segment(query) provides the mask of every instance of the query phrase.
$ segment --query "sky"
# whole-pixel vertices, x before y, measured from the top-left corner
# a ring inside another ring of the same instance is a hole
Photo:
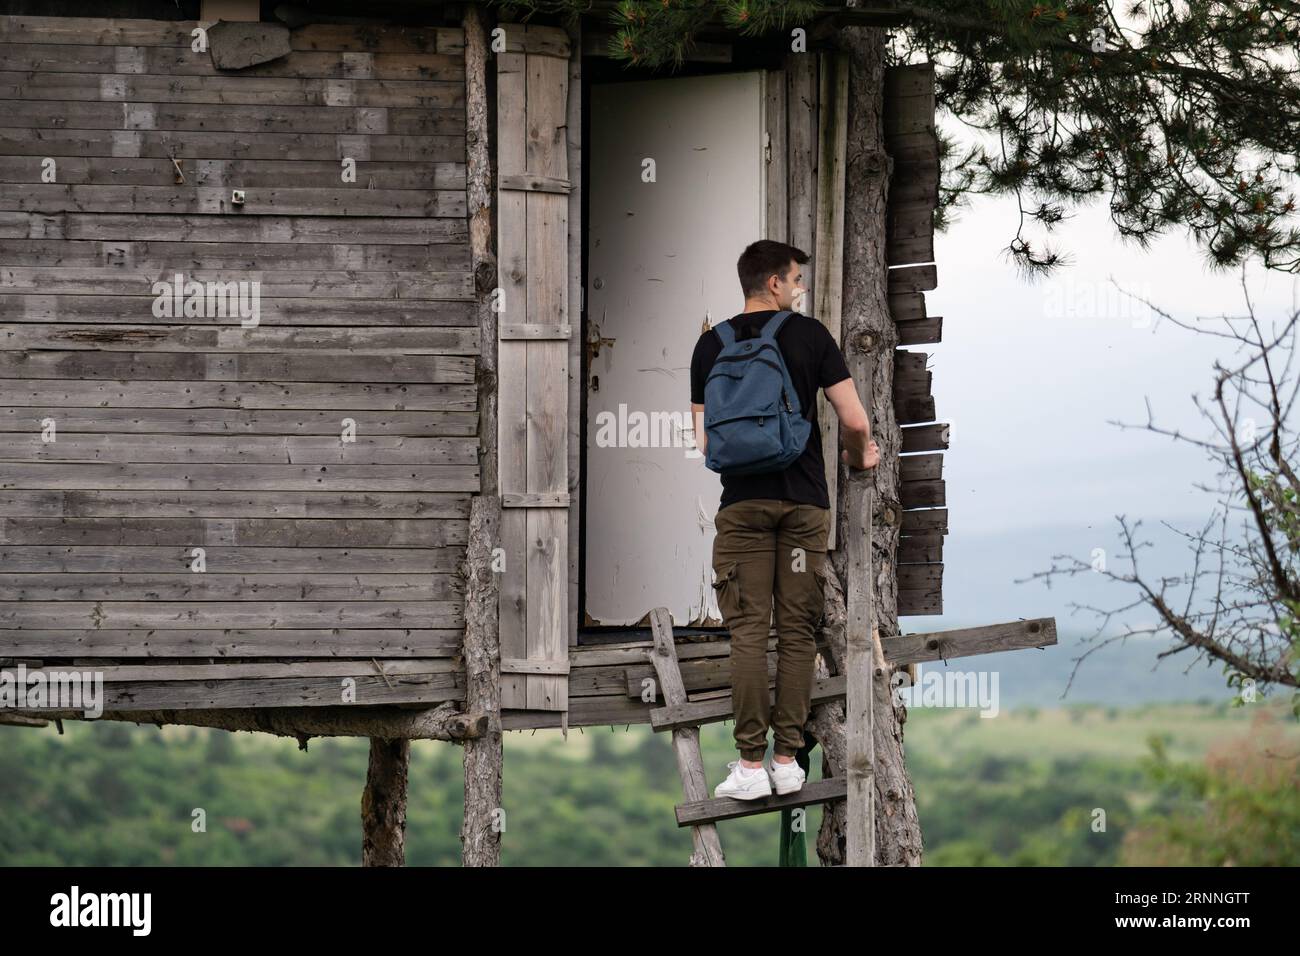
[[[944,557],[944,615],[903,618],[904,633],[1054,615],[1063,630],[1094,632],[1100,622],[1095,615],[1069,611],[1070,601],[1114,608],[1130,602],[1135,594],[1096,575],[1057,579],[1050,589],[1041,582],[1017,583],[1064,554],[1089,562],[1096,547],[1118,555],[1117,515],[1142,520],[1154,547],[1142,557],[1144,575],[1178,574],[1190,566],[1186,545],[1160,528],[1162,521],[1191,532],[1209,518],[1216,500],[1194,485],[1213,482],[1217,471],[1203,452],[1140,428],[1123,429],[1115,421],[1141,426],[1148,421],[1147,402],[1157,425],[1208,438],[1209,428],[1191,398],[1211,393],[1214,359],[1231,357],[1232,343],[1179,328],[1118,291],[1111,280],[1184,321],[1245,313],[1240,271],[1214,272],[1187,235],[1172,232],[1145,250],[1119,239],[1102,202],[1078,210],[1052,231],[1053,245],[1073,260],[1049,279],[1026,280],[1004,254],[1019,221],[1014,198],[976,198],[935,242],[938,288],[926,294],[928,314],[944,316],[941,344],[912,348],[929,352],[938,419],[952,423],[950,449],[944,454],[949,528]],[[1246,280],[1259,315],[1272,320],[1290,313],[1300,289],[1294,277],[1250,266]]]

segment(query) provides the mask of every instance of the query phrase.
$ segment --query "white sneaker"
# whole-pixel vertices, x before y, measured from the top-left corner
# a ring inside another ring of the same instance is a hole
[[[769,761],[768,770],[776,795],[784,795],[801,790],[806,778],[806,774],[796,761],[785,763],[776,762],[774,758]]]
[[[714,797],[728,797],[740,800],[752,800],[772,795],[772,788],[769,776],[762,766],[753,769],[740,766],[740,760],[728,762],[730,774],[724,781],[715,787]]]

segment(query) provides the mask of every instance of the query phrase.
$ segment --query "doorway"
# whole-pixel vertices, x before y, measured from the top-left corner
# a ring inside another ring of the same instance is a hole
[[[698,335],[743,307],[735,265],[744,246],[766,235],[765,71],[751,71],[590,85],[587,167],[586,361],[584,415],[583,622],[586,627],[642,624],[653,607],[666,606],[677,626],[719,626],[721,621],[712,584],[711,552],[721,483],[693,447],[689,365]]]

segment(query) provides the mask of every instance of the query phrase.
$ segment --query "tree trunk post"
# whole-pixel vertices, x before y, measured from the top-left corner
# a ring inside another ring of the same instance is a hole
[[[482,736],[466,741],[463,761],[464,805],[461,836],[463,866],[499,866],[501,837],[505,827],[502,799],[503,745],[500,718],[499,580],[492,555],[500,540],[501,514],[497,460],[497,316],[490,307],[497,280],[497,265],[494,251],[490,141],[489,55],[486,30],[478,4],[466,4],[464,13],[467,137],[467,187],[471,257],[475,281],[480,342],[477,382],[480,494],[472,497],[468,548],[464,567],[466,624],[463,651],[466,673],[466,707],[488,714],[488,725]]]
[[[405,862],[404,850],[410,741],[405,739],[370,738],[368,773],[362,800],[363,839],[362,844],[362,866],[402,867]]]
[[[865,567],[855,572],[872,576],[868,582],[853,582],[850,548],[838,547],[831,558],[838,579],[828,590],[826,635],[836,673],[848,675],[848,641],[861,642],[872,704],[869,709],[874,759],[867,768],[854,760],[845,731],[845,708],[838,704],[818,707],[809,726],[823,747],[824,769],[837,776],[851,777],[864,774],[874,781],[872,835],[864,842],[859,834],[852,844],[869,844],[876,865],[920,865],[922,844],[914,793],[904,760],[902,727],[907,712],[893,700],[890,668],[884,663],[879,637],[898,634],[896,557],[899,531],[899,452],[902,438],[893,407],[894,355],[898,334],[888,308],[886,243],[890,160],[884,146],[883,126],[885,30],[873,27],[846,27],[838,33],[838,44],[849,56],[849,117],[846,152],[841,346],[849,368],[862,393],[880,450],[880,464],[866,476],[852,477],[843,469],[837,491],[837,542],[849,542],[852,534],[871,543]],[[827,807],[818,841],[819,856],[826,866],[851,862],[843,803]],[[874,604],[847,619],[844,598],[862,585]]]

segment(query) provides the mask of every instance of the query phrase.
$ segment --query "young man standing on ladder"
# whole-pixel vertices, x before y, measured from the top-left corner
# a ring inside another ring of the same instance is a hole
[[[801,790],[806,776],[794,757],[804,745],[803,728],[808,716],[815,657],[814,629],[822,616],[830,515],[816,399],[822,387],[840,422],[843,459],[850,468],[870,469],[880,461],[867,416],[838,344],[820,321],[792,311],[809,256],[797,247],[762,239],[748,246],[737,261],[744,301],[744,312],[700,335],[691,362],[691,400],[696,440],[708,467],[720,473],[722,487],[712,559],[719,608],[730,631],[734,736],[741,759],[728,763],[730,774],[715,790],[715,796],[751,799]],[[778,655],[775,707],[770,706],[766,649],[774,608]],[[769,725],[775,735],[771,767],[763,766]],[[708,455],[709,434],[714,436],[715,455]],[[789,403],[791,384],[799,404]],[[807,427],[806,445],[798,440]]]

